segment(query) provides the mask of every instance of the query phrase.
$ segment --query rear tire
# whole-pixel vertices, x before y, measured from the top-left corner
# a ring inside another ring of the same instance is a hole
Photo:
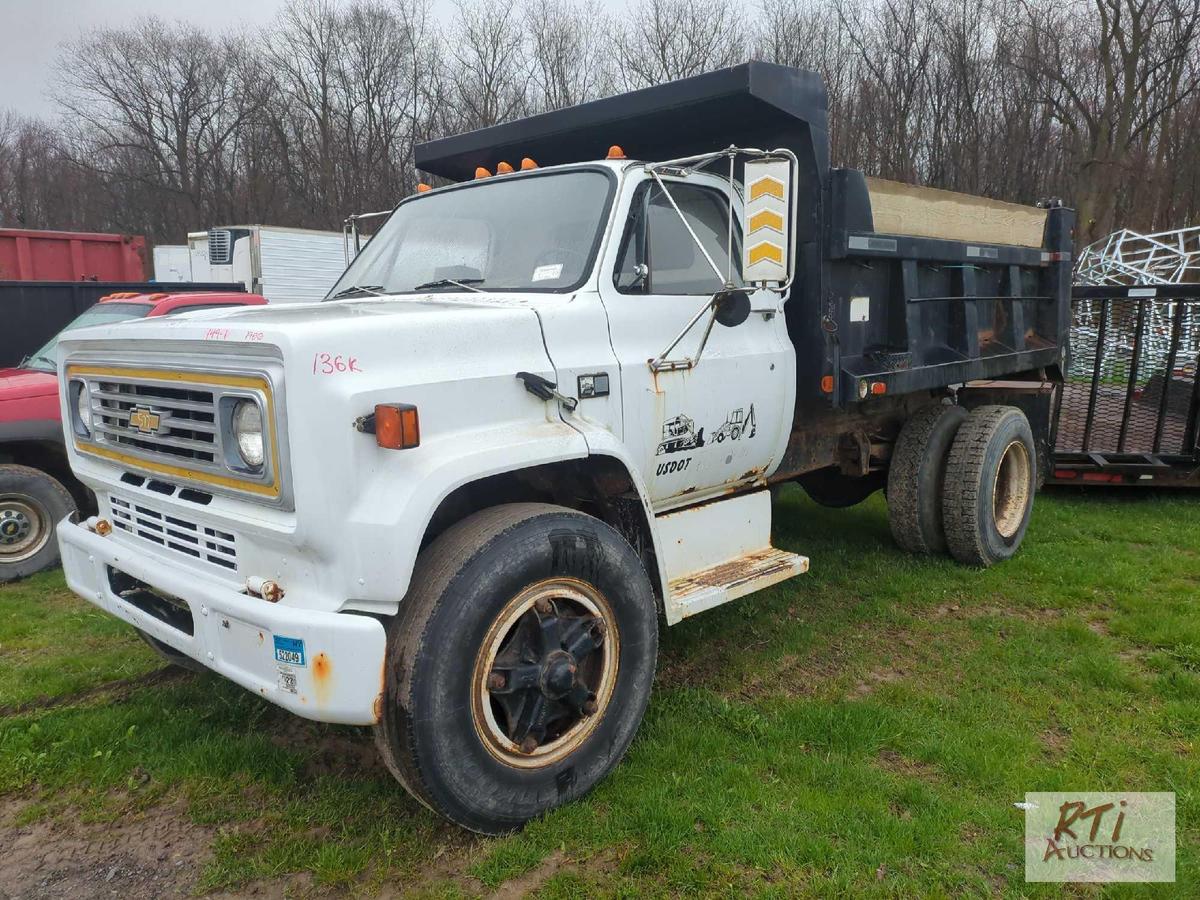
[[[468,829],[491,835],[510,831],[553,808],[581,797],[617,766],[637,731],[648,701],[657,655],[657,609],[650,582],[637,554],[619,533],[598,519],[558,506],[524,503],[499,506],[479,512],[442,533],[418,558],[409,593],[389,626],[382,716],[374,734],[387,767],[418,800],[435,812]]]
[[[954,438],[968,414],[962,407],[937,404],[920,409],[905,424],[896,443],[888,472],[887,493],[889,524],[895,542],[903,549],[913,553],[930,554],[945,552],[947,548],[943,522],[942,498],[947,458]]]
[[[56,524],[76,510],[76,504],[70,494],[60,482],[43,471],[22,465],[0,464],[0,584],[27,577],[59,563],[59,550],[55,536]]]
[[[983,406],[972,411],[955,438],[947,461],[943,499],[943,515],[948,548],[955,559],[966,565],[985,567],[1012,557],[1020,546],[1031,516],[1037,477],[1037,455],[1030,424],[1021,410],[1006,406]]]

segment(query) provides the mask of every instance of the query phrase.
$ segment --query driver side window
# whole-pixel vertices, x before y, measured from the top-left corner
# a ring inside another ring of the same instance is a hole
[[[620,292],[672,295],[709,295],[723,286],[728,265],[728,202],[724,192],[712,188],[675,182],[668,183],[668,189],[690,227],[723,275],[718,278],[661,188],[652,181],[640,187],[634,198],[629,221],[622,242],[614,283]],[[734,229],[732,281],[741,286],[740,225],[735,221]]]

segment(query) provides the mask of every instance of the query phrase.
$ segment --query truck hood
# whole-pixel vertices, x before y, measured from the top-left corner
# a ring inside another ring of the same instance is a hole
[[[21,368],[2,368],[0,372],[0,402],[48,396],[56,396],[58,387],[56,374],[38,370]]]
[[[322,302],[221,308],[73,330],[63,337],[69,347],[79,342],[145,340],[152,339],[219,341],[237,343],[274,343],[285,347],[291,338],[371,333],[398,328],[408,331],[450,322],[463,323],[507,315],[533,315],[532,308],[547,301],[564,302],[562,295],[454,293],[441,292],[430,294],[359,298]]]

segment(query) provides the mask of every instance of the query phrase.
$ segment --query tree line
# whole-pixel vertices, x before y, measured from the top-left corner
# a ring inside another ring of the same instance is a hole
[[[832,162],[883,177],[1025,203],[1053,195],[1078,208],[1081,244],[1121,227],[1149,230],[1200,224],[1200,58],[1197,53],[1200,0],[761,0],[755,7],[726,0],[632,0],[624,10],[607,12],[588,0],[518,0],[514,7],[460,0],[449,17],[437,18],[425,0],[291,0],[267,28],[214,30],[153,18],[91,31],[62,46],[52,85],[53,113],[40,118],[0,112],[0,226],[141,232],[157,243],[176,243],[210,225],[254,222],[337,229],[347,214],[388,208],[416,188],[413,147],[425,140],[756,59],[817,70],[829,88]]]

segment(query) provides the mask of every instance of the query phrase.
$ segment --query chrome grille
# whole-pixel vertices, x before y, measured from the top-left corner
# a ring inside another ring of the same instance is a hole
[[[208,234],[208,249],[210,265],[227,265],[232,263],[232,246],[231,231],[227,229],[211,229]]]
[[[219,460],[217,408],[213,391],[195,387],[175,387],[124,380],[94,380],[91,393],[93,418],[92,428],[99,442],[186,461],[214,464]]]
[[[185,518],[177,512],[168,512],[139,500],[113,495],[109,498],[115,528],[175,552],[233,571],[237,570],[236,538],[233,533],[214,528]]]

